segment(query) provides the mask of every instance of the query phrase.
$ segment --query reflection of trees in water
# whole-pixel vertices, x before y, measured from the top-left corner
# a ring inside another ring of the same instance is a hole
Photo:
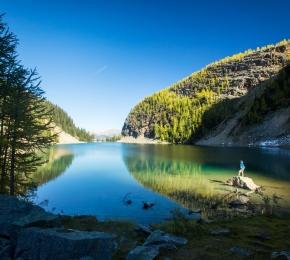
[[[198,208],[202,210],[203,214],[210,216],[217,213],[216,208],[219,204],[219,207],[224,205],[224,195],[230,188],[225,188],[219,183],[211,183],[208,178],[202,171],[202,165],[186,161],[178,161],[170,160],[158,157],[148,157],[128,156],[124,155],[123,158],[126,165],[129,171],[134,177],[139,182],[144,186],[167,196],[176,201],[180,204],[190,209],[194,209]],[[217,189],[218,185],[220,190]]]
[[[31,177],[31,181],[37,186],[39,186],[48,182],[56,178],[66,171],[65,170],[72,164],[72,163],[74,156],[73,154],[68,151],[68,150],[56,147],[54,147],[49,150],[43,155],[47,162],[48,163],[46,163],[40,167],[38,169]]]
[[[285,181],[289,181],[290,177],[289,173],[290,169],[290,149],[274,148],[263,148],[231,147],[203,147],[195,146],[173,145],[151,145],[139,146],[124,146],[123,152],[123,156],[130,157],[136,157],[143,160],[150,160],[154,157],[164,161],[167,165],[167,160],[174,161],[178,161],[182,164],[187,162],[189,164],[195,163],[201,165],[205,165],[209,167],[216,167],[231,170],[233,173],[237,171],[239,166],[239,162],[242,158],[245,161],[247,170],[258,173],[262,176],[274,177],[275,179],[279,179]]]
[[[232,216],[234,212],[228,209],[225,195],[230,193],[235,189],[231,187],[223,185],[222,180],[230,176],[235,171],[221,170],[220,165],[224,166],[225,157],[228,157],[229,165],[233,162],[242,154],[249,164],[255,160],[256,167],[260,169],[266,165],[272,165],[268,174],[274,176],[275,179],[285,179],[284,174],[285,169],[288,167],[288,163],[284,162],[278,166],[277,161],[285,156],[289,156],[289,154],[277,154],[277,151],[263,151],[255,149],[254,150],[243,148],[236,151],[236,155],[231,148],[220,148],[216,151],[212,148],[207,149],[203,148],[195,147],[191,153],[191,147],[153,146],[133,146],[133,148],[127,146],[123,153],[123,158],[128,170],[134,177],[139,182],[144,186],[165,195],[186,207],[190,209],[200,208],[204,214],[208,216],[219,216],[223,217]],[[261,198],[255,194],[251,194],[251,200],[255,203],[261,203]],[[287,200],[289,192],[287,192],[282,202],[283,206]],[[267,195],[272,196],[273,190],[270,188],[266,191]],[[266,176],[264,183],[273,183]],[[217,153],[219,149],[225,149],[221,153]]]

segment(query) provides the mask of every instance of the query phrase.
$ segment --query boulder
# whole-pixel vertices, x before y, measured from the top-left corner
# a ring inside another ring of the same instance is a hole
[[[146,245],[138,246],[130,251],[126,259],[129,260],[148,260],[155,259],[156,256],[158,256],[161,250],[168,251],[173,250],[177,250],[177,248],[174,244],[168,243],[161,243],[159,244]]]
[[[176,250],[178,245],[179,246],[187,244],[187,240],[184,238],[171,235],[164,232],[160,230],[156,230],[152,232],[151,233],[142,246],[138,246],[129,252],[129,253],[126,259],[129,260],[150,260],[155,259],[156,256],[158,256],[160,251],[163,250]]]
[[[151,228],[148,226],[143,225],[139,224],[135,227],[135,231],[144,235],[150,235],[152,232]]]
[[[82,258],[89,259],[103,259],[101,260],[111,259],[113,253],[117,246],[116,241],[116,237],[113,235],[101,232],[92,232],[49,228],[43,229],[35,227],[26,228],[21,231],[18,237],[15,253],[15,258],[32,259],[53,259],[57,260],[68,259],[78,259]]]
[[[171,244],[177,246],[182,246],[187,244],[187,239],[180,237],[174,236],[166,233],[160,230],[154,230],[146,240],[144,244],[145,246],[148,245],[168,244]]]
[[[53,225],[55,226],[59,220],[58,216],[47,212],[42,208],[27,201],[16,198],[16,197],[4,195],[0,195],[0,225],[6,225],[10,224],[22,227],[40,224],[45,225],[54,222]]]
[[[137,246],[137,247],[130,251],[126,259],[127,260],[153,260],[159,253],[159,249],[158,247],[146,246]]]
[[[232,208],[237,208],[245,206],[249,201],[249,198],[244,196],[240,196],[239,198],[232,200],[229,202],[229,206]]]
[[[261,187],[260,186],[256,185],[252,179],[248,177],[236,176],[234,176],[226,181],[226,184],[236,187],[246,189],[253,191],[254,191]]]

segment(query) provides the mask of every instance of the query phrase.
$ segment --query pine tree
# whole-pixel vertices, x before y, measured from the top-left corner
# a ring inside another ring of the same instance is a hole
[[[1,193],[18,194],[24,194],[27,186],[29,186],[30,181],[28,181],[29,174],[31,174],[41,162],[38,152],[44,149],[54,141],[55,137],[51,132],[51,113],[45,105],[44,93],[40,87],[40,80],[35,70],[27,70],[17,59],[17,55],[16,51],[17,39],[12,33],[10,33],[6,24],[4,24],[1,16],[0,25],[0,58],[1,62],[0,87],[1,91],[0,112],[1,123],[0,140],[1,176]]]

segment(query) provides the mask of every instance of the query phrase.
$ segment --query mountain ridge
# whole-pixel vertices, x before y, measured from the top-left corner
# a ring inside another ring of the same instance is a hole
[[[276,44],[251,50],[228,57],[213,63],[170,86],[146,98],[135,106],[126,118],[122,131],[123,136],[142,137],[157,139],[163,141],[168,141],[172,143],[195,143],[211,145],[224,144],[233,144],[246,145],[245,141],[241,142],[232,140],[230,141],[223,137],[223,142],[198,142],[201,140],[216,128],[234,111],[231,110],[241,103],[241,99],[257,88],[265,82],[274,78],[289,64],[290,52],[290,44],[289,40],[284,40]],[[286,86],[288,81],[285,78]],[[216,110],[212,109],[214,107],[218,108]]]

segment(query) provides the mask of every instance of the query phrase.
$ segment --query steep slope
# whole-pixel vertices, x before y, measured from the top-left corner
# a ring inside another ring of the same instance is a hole
[[[262,125],[264,120],[268,120],[267,116],[279,107],[269,109],[261,113],[259,123],[252,120],[245,121],[243,115],[254,106],[264,105],[253,101],[257,90],[273,91],[271,87],[268,88],[264,86],[271,79],[282,77],[284,79],[278,80],[274,84],[274,89],[280,84],[288,85],[287,76],[289,70],[283,70],[289,62],[290,54],[290,43],[288,39],[277,44],[251,50],[228,57],[212,64],[182,80],[170,87],[148,97],[134,107],[127,117],[122,130],[123,136],[143,137],[152,138],[175,143],[197,143],[210,145],[214,144],[237,144],[256,143],[258,134],[265,133],[264,138],[268,138],[264,130],[253,134],[252,138],[239,140],[238,135],[244,133],[253,125]],[[287,136],[287,128],[283,128],[283,132],[272,133],[271,138],[275,138],[279,135]],[[283,109],[289,105],[287,101]],[[276,102],[280,103],[278,95]],[[254,117],[251,113],[247,117]],[[269,102],[266,106],[271,106]]]
[[[52,111],[52,118],[53,122],[55,125],[54,130],[58,135],[58,143],[76,143],[81,141],[85,141],[85,142],[93,140],[93,136],[84,129],[77,127],[70,116],[63,109],[56,105],[55,105],[48,101],[46,101],[46,106],[47,104],[48,109]]]

